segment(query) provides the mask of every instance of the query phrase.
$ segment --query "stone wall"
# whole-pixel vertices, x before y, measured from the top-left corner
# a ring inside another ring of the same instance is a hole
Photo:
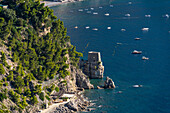
[[[104,65],[103,67],[101,60],[100,52],[96,52],[90,51],[88,54],[88,60],[81,60],[79,65],[83,72],[84,73],[88,76],[90,76],[88,77],[94,79],[97,78],[103,78],[104,69]]]

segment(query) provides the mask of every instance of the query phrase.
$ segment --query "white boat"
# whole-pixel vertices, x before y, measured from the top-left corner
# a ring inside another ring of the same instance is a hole
[[[166,16],[164,17],[169,18],[169,15],[167,14],[164,15]]]
[[[142,60],[149,60],[149,58],[144,56],[142,56]]]
[[[118,43],[120,42],[116,43],[118,45],[122,45],[122,43]]]
[[[150,18],[152,16],[150,15],[145,15],[145,17]]]
[[[91,11],[87,11],[87,13],[91,13]]]
[[[87,26],[84,28],[88,29],[91,27]]]
[[[132,53],[133,54],[141,54],[143,52],[141,51],[134,50]]]
[[[132,15],[128,14],[125,14],[126,17],[130,17]]]
[[[107,13],[106,12],[105,16],[109,16],[111,14]]]
[[[95,15],[99,14],[97,12],[93,12],[94,16]]]
[[[126,31],[126,29],[121,29],[122,32]]]
[[[133,40],[140,40],[142,38],[136,38]]]
[[[148,31],[150,29],[148,28],[142,28],[142,31]]]
[[[107,27],[107,29],[111,29],[111,27]]]
[[[77,26],[73,27],[76,29],[79,27]]]
[[[96,28],[91,29],[97,31],[99,29]]]
[[[94,10],[94,8],[89,8],[92,10]]]
[[[82,9],[77,10],[80,12],[81,12],[84,10]]]
[[[110,7],[113,7],[113,5],[110,5]]]
[[[104,7],[99,7],[101,9]]]
[[[134,88],[143,87],[142,85],[133,85]]]
[[[132,2],[128,2],[128,4],[132,4]]]

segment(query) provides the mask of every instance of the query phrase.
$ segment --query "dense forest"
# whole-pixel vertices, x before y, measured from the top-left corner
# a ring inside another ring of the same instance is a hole
[[[33,105],[37,104],[37,99],[35,93],[39,95],[40,99],[45,100],[42,92],[41,83],[50,79],[54,79],[54,76],[59,75],[56,79],[63,78],[70,75],[70,72],[68,71],[69,65],[77,66],[77,64],[79,61],[79,57],[82,57],[82,53],[77,52],[75,46],[71,45],[69,36],[67,36],[67,30],[64,26],[63,22],[58,19],[54,16],[53,12],[50,8],[46,7],[37,0],[4,0],[0,4],[8,5],[8,8],[0,7],[0,55],[0,74],[1,78],[0,83],[0,113],[9,112],[12,110],[16,109],[20,111],[29,105]],[[7,107],[1,103],[3,100],[8,98],[16,104],[8,110],[4,107]],[[48,94],[53,90],[59,91],[59,87],[53,85],[47,89],[47,95],[45,95],[46,98],[49,99]],[[39,84],[32,88],[30,88],[30,81],[37,81]],[[10,61],[16,65],[12,65],[6,61]],[[70,62],[67,63],[68,57]],[[11,89],[6,87],[11,86]]]

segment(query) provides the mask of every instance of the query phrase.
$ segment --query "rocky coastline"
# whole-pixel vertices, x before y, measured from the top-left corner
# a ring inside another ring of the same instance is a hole
[[[60,0],[62,1],[58,0],[56,1],[40,1],[40,3],[44,3],[45,5],[44,6],[52,7],[55,6],[63,4],[72,3],[73,2],[84,1],[82,0],[63,0],[65,1]]]

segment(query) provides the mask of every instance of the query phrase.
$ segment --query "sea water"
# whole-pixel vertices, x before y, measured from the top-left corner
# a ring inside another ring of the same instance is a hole
[[[104,79],[90,80],[95,86],[102,85],[106,76],[112,78],[115,83],[116,87],[115,89],[94,89],[85,91],[85,95],[96,104],[93,106],[96,110],[90,112],[101,113],[99,112],[108,113],[170,113],[170,18],[165,17],[166,14],[170,15],[170,0],[85,0],[85,1],[66,4],[61,5],[51,8],[54,9],[54,13],[60,20],[64,21],[65,27],[67,27],[68,34],[71,38],[71,43],[76,46],[78,51],[84,53],[84,59],[87,59],[88,55],[88,51],[97,51],[101,52],[103,64],[105,65]],[[134,50],[142,51],[142,54],[138,55],[130,54]],[[137,88],[132,87],[137,84],[143,85],[143,87]],[[146,56],[150,60],[142,60],[142,56]],[[142,31],[142,28],[149,28],[149,31]],[[142,40],[133,40],[138,37]],[[144,15],[152,15],[149,17]],[[125,29],[125,31],[121,31],[121,29]],[[125,15],[130,13],[130,16]],[[76,30],[75,26],[79,27]],[[95,27],[98,30],[94,30]],[[110,29],[106,28],[110,27]]]

